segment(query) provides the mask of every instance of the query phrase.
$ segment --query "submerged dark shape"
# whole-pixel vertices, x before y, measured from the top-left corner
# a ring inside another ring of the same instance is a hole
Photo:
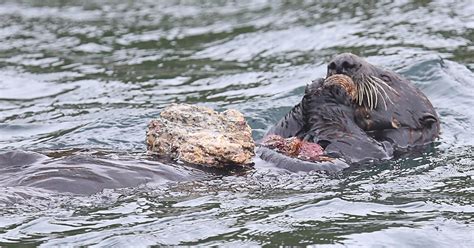
[[[144,184],[157,186],[170,182],[177,182],[202,179],[209,176],[202,171],[178,166],[171,164],[165,164],[145,157],[141,157],[121,155],[120,158],[111,158],[112,153],[105,151],[90,151],[78,149],[76,150],[57,150],[43,154],[29,151],[16,150],[0,152],[0,187],[3,191],[0,195],[0,204],[10,204],[18,199],[27,199],[43,192],[70,193],[84,195],[94,194],[106,189],[112,189],[130,187],[136,187]]]
[[[427,97],[409,81],[395,72],[372,65],[354,54],[346,53],[334,57],[329,63],[326,79],[317,79],[307,86],[302,100],[267,133],[267,135],[278,135],[285,138],[295,137],[321,145],[325,150],[325,155],[340,158],[351,164],[361,163],[368,161],[378,161],[392,158],[395,152],[405,152],[413,148],[429,144],[438,137],[440,128],[438,115]]]

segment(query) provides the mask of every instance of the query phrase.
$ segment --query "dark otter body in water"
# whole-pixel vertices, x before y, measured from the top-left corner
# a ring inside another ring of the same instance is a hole
[[[326,79],[320,79],[307,86],[303,100],[297,105],[267,133],[288,137],[296,137],[317,143],[325,148],[325,153],[334,157],[340,157],[350,163],[357,163],[369,160],[383,160],[393,157],[394,152],[403,151],[431,143],[439,134],[439,119],[432,105],[423,93],[410,82],[393,71],[383,69],[370,64],[356,55],[347,53],[336,56],[329,64]]]

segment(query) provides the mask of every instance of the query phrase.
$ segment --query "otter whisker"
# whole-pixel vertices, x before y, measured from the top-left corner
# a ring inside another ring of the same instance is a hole
[[[369,108],[370,110],[371,108],[371,102],[370,95],[369,90],[370,92],[369,86],[368,84],[364,84],[364,95],[367,101],[367,105]]]
[[[380,85],[376,83],[373,79],[369,79],[369,80],[372,84],[373,85],[376,98],[378,99],[378,95],[380,95],[380,96],[384,102],[385,109],[386,109],[386,105],[385,101],[384,96],[380,90]],[[376,107],[378,104],[378,100],[376,100]]]
[[[374,99],[373,106],[374,110],[378,105],[378,94],[380,94],[380,93],[377,88],[377,84],[373,82],[371,82],[372,91],[372,95]]]
[[[375,109],[378,105],[378,96],[380,93],[380,92],[376,84],[375,83],[374,85],[372,81],[373,93],[373,95],[375,99],[374,103],[374,107]]]
[[[362,79],[363,80],[357,80],[357,102],[359,106],[363,106],[365,103],[364,98],[366,98],[367,92],[367,87],[365,82],[365,78],[363,74]]]
[[[376,85],[378,93],[379,95],[380,93],[380,96],[383,102],[384,108],[386,111],[387,109],[387,101],[385,99],[389,97],[385,91],[380,85]],[[391,102],[390,98],[389,99]]]
[[[384,101],[385,109],[387,109],[387,105],[385,99],[388,99],[391,104],[393,104],[393,102],[391,98],[385,90],[383,86],[378,84],[377,85],[378,89],[379,87],[379,92],[383,93],[383,96],[381,93],[382,98]]]
[[[357,91],[358,95],[357,98],[359,106],[362,106],[363,100],[363,88],[362,90],[363,85],[359,84],[358,85],[357,89],[358,93]]]
[[[378,98],[380,93],[377,87],[376,86],[376,85],[373,86],[374,90],[374,94],[375,100],[374,105],[375,103],[374,107],[375,109],[378,105]]]
[[[364,83],[362,85],[362,99],[364,100],[363,103],[364,105],[369,106],[369,96],[367,94],[367,85],[368,84]]]
[[[378,100],[376,91],[375,84],[370,78],[364,76],[363,79],[363,85],[365,86],[365,90],[364,93],[367,97],[367,104],[369,108],[370,109],[374,109],[377,105]]]
[[[390,91],[391,91],[398,95],[398,93],[389,85],[384,81],[377,77],[373,76],[365,76],[365,75],[361,78],[363,79],[361,85],[363,85],[365,90],[362,93],[365,95],[367,95],[368,105],[370,109],[372,109],[377,108],[379,95],[382,99],[384,106],[385,109],[387,109],[387,102],[385,98],[388,98],[389,102],[393,104],[393,102],[389,95],[385,89],[386,86]]]
[[[380,84],[385,86],[393,92],[398,95],[399,95],[397,91],[395,90],[389,85],[384,81],[383,80],[379,78],[374,76],[370,76],[374,81]]]
[[[367,97],[369,105],[369,108],[372,109],[374,108],[373,103],[373,98],[372,87],[374,87],[370,84],[367,84]]]
[[[378,94],[380,94],[382,100],[384,105],[384,109],[387,110],[387,104],[385,98],[388,97],[386,93],[383,88],[382,89],[380,85],[376,85]],[[381,88],[382,90],[382,91],[380,90]],[[384,93],[381,92],[383,91]]]
[[[375,79],[378,82],[377,87],[379,87],[379,89],[381,89],[387,99],[393,104],[393,102],[386,90],[385,90],[383,86],[385,86],[393,92],[397,94],[398,96],[398,93],[390,86],[387,83],[380,79],[376,77],[375,77],[374,81]]]

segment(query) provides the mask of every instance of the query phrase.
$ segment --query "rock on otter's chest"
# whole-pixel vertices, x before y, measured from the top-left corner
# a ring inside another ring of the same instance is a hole
[[[183,104],[172,104],[164,109],[161,113],[159,118],[150,122],[148,126],[147,137],[147,150],[152,154],[165,155],[189,163],[202,165],[212,167],[223,167],[227,165],[246,165],[251,164],[254,153],[255,144],[251,135],[251,129],[246,122],[243,115],[236,110],[231,109],[220,113],[206,107]]]

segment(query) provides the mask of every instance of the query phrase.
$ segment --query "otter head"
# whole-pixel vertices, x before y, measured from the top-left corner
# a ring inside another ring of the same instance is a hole
[[[328,79],[337,75],[345,75],[351,79],[354,85],[355,93],[347,94],[355,96],[352,99],[352,107],[354,111],[354,121],[360,128],[367,132],[378,131],[382,132],[381,136],[376,139],[383,140],[391,140],[401,147],[405,147],[411,144],[424,144],[433,140],[439,133],[439,119],[432,105],[424,94],[408,81],[395,72],[377,67],[367,62],[363,59],[353,54],[345,53],[336,56],[329,62],[326,80],[333,81]],[[344,88],[341,84],[340,88]]]
[[[329,63],[326,78],[340,74],[345,75],[351,78],[355,85],[355,95],[354,99],[356,104],[362,107],[368,108],[370,110],[376,109],[380,105],[387,109],[387,104],[392,101],[392,93],[397,94],[397,93],[389,84],[388,79],[390,78],[385,75],[384,71],[372,65],[356,55],[349,53],[343,53],[333,58]]]
[[[430,143],[439,135],[439,120],[433,107],[424,94],[409,81],[393,71],[383,69],[370,64],[363,59],[355,55],[346,53],[334,57],[329,64],[326,78],[317,79],[307,86],[302,100],[266,134],[275,134],[285,138],[296,137],[302,140],[316,143],[325,149],[325,154],[336,157],[343,157],[352,162],[368,159],[384,159],[393,156],[393,149],[404,149]]]
[[[360,94],[358,85],[352,80],[352,78],[344,74],[334,74],[326,78],[321,86],[331,92],[331,97],[336,101],[341,104],[353,106],[354,119],[359,127],[366,131],[374,129],[398,128],[398,123],[396,119],[390,119],[390,115],[386,110],[378,111],[364,106],[364,101],[360,106],[359,104]],[[377,99],[374,95],[374,98],[367,97],[366,100],[370,99],[375,100]],[[374,93],[379,93],[381,92],[374,91]],[[368,89],[365,93],[369,93]]]

